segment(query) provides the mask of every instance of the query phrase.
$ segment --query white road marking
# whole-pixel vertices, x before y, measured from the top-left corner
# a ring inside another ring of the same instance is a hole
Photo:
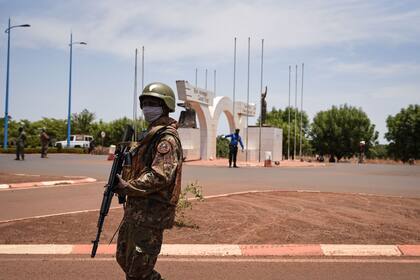
[[[21,218],[6,220],[0,221],[0,224],[3,223],[13,222],[31,219],[35,219],[51,217],[58,216],[73,214],[86,213],[90,212],[99,211],[99,207],[95,209],[83,210],[67,212],[58,213],[45,215],[34,216]],[[119,206],[115,207],[111,207],[110,210],[118,209],[122,208],[122,206]]]
[[[242,252],[239,245],[227,244],[164,244],[161,251],[160,255],[173,256],[241,256]]]
[[[333,245],[329,245],[321,244],[321,248],[325,256],[401,256],[401,253],[396,245],[345,245],[341,244]]]

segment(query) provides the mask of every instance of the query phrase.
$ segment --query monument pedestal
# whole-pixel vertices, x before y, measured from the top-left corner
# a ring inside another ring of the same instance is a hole
[[[248,161],[257,161],[260,159],[261,163],[265,161],[265,156],[266,152],[271,152],[271,161],[282,161],[282,140],[283,133],[282,129],[274,127],[270,127],[266,126],[261,127],[261,152],[259,152],[260,134],[260,127],[256,126],[248,126],[248,146],[246,143],[246,138],[247,128],[243,129],[240,133],[243,142],[245,147],[245,152],[238,152],[238,157],[237,157],[239,161],[246,161],[246,151],[248,154]]]
[[[201,148],[200,145],[200,129],[196,128],[178,128],[178,131],[182,145],[183,151],[183,155],[186,160],[198,160],[201,158],[200,155]]]

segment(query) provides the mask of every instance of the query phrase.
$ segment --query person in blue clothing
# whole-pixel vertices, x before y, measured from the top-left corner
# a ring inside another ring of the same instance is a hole
[[[233,167],[235,168],[237,168],[236,162],[237,158],[238,146],[238,141],[242,148],[242,152],[244,150],[244,146],[243,145],[242,140],[239,134],[240,129],[236,129],[234,134],[225,135],[225,138],[231,138],[229,146],[229,168],[231,168],[232,166],[232,161],[233,163]]]

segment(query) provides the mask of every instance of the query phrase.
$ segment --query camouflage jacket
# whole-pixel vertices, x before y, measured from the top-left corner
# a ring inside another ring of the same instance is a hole
[[[178,201],[181,187],[182,157],[182,148],[177,131],[177,122],[169,117],[161,117],[150,126],[145,137],[141,140],[133,145],[130,151],[131,159],[131,166],[124,166],[122,176],[130,185],[124,190],[127,197],[127,202],[124,216],[125,222],[134,223],[135,225],[144,226],[155,228],[171,228],[174,222],[176,205]]]
[[[20,132],[16,140],[16,144],[19,146],[25,146],[26,138],[26,134],[23,130],[22,132]]]
[[[48,145],[49,141],[49,136],[45,133],[47,132],[42,132],[40,135],[40,139],[41,145]]]

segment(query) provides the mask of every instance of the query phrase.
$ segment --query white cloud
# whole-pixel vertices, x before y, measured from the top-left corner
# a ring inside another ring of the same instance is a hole
[[[368,95],[374,99],[381,99],[379,100],[388,99],[398,99],[412,102],[413,103],[420,103],[420,86],[416,85],[406,84],[408,85],[400,85],[384,87],[374,90],[373,89],[368,92]]]
[[[275,1],[154,1],[127,1],[119,2],[109,0],[105,1],[67,1],[65,5],[60,2],[51,2],[51,8],[39,16],[23,11],[16,20],[32,23],[31,31],[16,39],[21,46],[67,48],[68,32],[72,29],[78,39],[89,41],[89,50],[100,51],[124,57],[130,56],[134,48],[143,45],[151,52],[153,60],[175,60],[187,57],[210,56],[210,60],[220,55],[230,55],[234,36],[238,36],[245,46],[248,35],[255,39],[265,38],[267,49],[303,47],[314,47],[370,40],[375,41],[380,40],[395,44],[410,41],[419,42],[420,24],[420,9],[416,7],[409,11],[398,11],[384,7],[382,1],[311,1],[290,2],[286,3]]]
[[[401,75],[405,73],[405,75],[420,71],[420,64],[406,64],[402,63],[390,64],[384,64],[360,63],[337,63],[332,66],[332,70],[342,73],[346,73],[364,75],[387,76]]]

